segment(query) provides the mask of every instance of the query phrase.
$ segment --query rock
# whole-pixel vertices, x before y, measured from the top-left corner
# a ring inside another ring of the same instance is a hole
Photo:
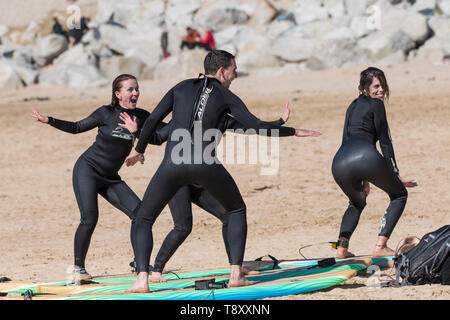
[[[372,5],[376,3],[376,1],[374,0],[344,0],[344,5],[346,13],[351,17],[358,16],[364,16],[370,12],[368,12],[368,8]]]
[[[204,67],[203,65],[204,59],[207,53],[205,50],[197,49],[193,50],[187,50],[175,55],[173,55],[165,59],[158,63],[153,72],[154,79],[167,79],[182,80],[188,78],[196,78],[200,73],[204,73]]]
[[[426,16],[430,16],[434,15],[436,8],[436,0],[417,0],[411,8],[411,10],[412,10]]]
[[[355,37],[360,38],[366,36],[372,32],[373,30],[369,22],[368,17],[364,16],[354,16],[351,21],[350,26],[350,28],[355,36]]]
[[[111,82],[119,75],[124,73],[133,75],[139,78],[145,67],[145,63],[138,58],[134,57],[124,57],[116,56],[106,60],[100,62],[100,73],[106,78],[111,80]]]
[[[0,25],[0,37],[2,37],[9,31],[9,27],[5,25]]]
[[[23,87],[23,84],[19,76],[12,66],[5,62],[1,60],[0,61],[0,89],[19,89]]]
[[[251,42],[242,47],[236,57],[236,62],[238,70],[243,71],[247,73],[252,73],[253,71],[257,71],[262,68],[273,68],[280,67],[283,65],[276,57],[271,54],[267,52],[266,47],[260,43],[256,42]]]
[[[129,48],[125,53],[125,57],[132,58],[137,58],[144,62],[147,67],[153,68],[160,62],[162,58],[161,37],[162,33],[162,29],[156,29],[152,31],[154,32],[144,35],[137,35],[133,36],[132,40],[134,45]]]
[[[317,43],[314,47],[314,51],[310,58],[307,60],[306,65],[309,69],[321,69],[336,68],[353,64],[362,64],[367,62],[368,58],[364,51],[360,48],[355,40],[350,38],[342,38],[340,39],[332,39],[324,40],[320,43]]]
[[[448,17],[450,17],[450,0],[438,0],[437,5],[438,10],[445,16]]]
[[[317,0],[304,1],[298,0],[293,3],[292,7],[288,8],[290,13],[291,11],[295,18],[296,24],[302,24],[314,21],[321,20],[328,18],[328,13],[326,9],[322,5],[321,1]]]
[[[37,38],[40,28],[36,22],[34,21],[30,21],[30,22],[25,30],[20,34],[19,43],[24,44],[29,44],[34,43]]]
[[[441,17],[433,17],[429,19],[428,23],[434,37],[450,37],[450,19],[448,19]]]
[[[14,68],[24,85],[28,86],[33,84],[37,84],[38,83],[39,73],[37,70],[33,70],[33,69],[22,66],[15,66]]]
[[[265,29],[266,25],[275,18],[278,13],[277,9],[269,2],[266,0],[251,0],[249,1],[240,1],[248,5],[249,10],[243,10],[249,15],[250,19],[247,25],[257,29]]]
[[[415,43],[410,36],[400,29],[396,29],[388,33],[381,31],[371,34],[364,38],[359,40],[359,45],[368,55],[371,59],[375,61],[380,60],[388,56],[397,51],[402,51],[406,54],[415,47]]]
[[[390,66],[399,64],[406,61],[407,56],[404,52],[400,50],[401,51],[397,51],[385,57],[380,60],[376,61],[377,66],[378,65],[385,66]]]
[[[132,34],[125,28],[109,24],[102,24],[99,28],[100,37],[99,41],[107,47],[114,52],[118,54],[123,54],[131,48],[132,48],[134,44],[132,41]]]
[[[193,20],[193,16],[196,11],[200,9],[201,5],[200,1],[191,1],[169,0],[165,12],[165,24],[168,26],[180,28],[184,31],[187,27],[191,27],[194,25]]]
[[[408,11],[406,10],[392,9],[383,14],[381,18],[381,27],[380,31],[386,33],[390,33],[396,29],[400,29],[408,35],[415,43],[419,45],[423,43],[429,36],[429,31],[426,19],[424,16],[416,12]]]
[[[97,66],[97,60],[94,54],[92,54],[81,42],[70,49],[66,51],[59,56],[53,60],[53,65],[61,66],[68,65],[82,65],[80,66],[88,65]]]
[[[302,62],[308,60],[314,52],[314,47],[315,43],[319,42],[319,39],[309,39],[305,38],[300,28],[296,27],[286,32],[280,37],[274,40],[268,49],[270,53],[286,62]]]
[[[206,29],[212,29],[217,32],[226,28],[232,25],[246,24],[250,18],[246,12],[240,9],[236,2],[216,0],[216,1],[207,2],[195,13],[194,18],[194,24],[198,25]]]
[[[94,20],[99,24],[104,23],[112,18],[113,21],[122,25],[127,26],[137,21],[141,21],[146,24],[152,23],[154,25],[158,25],[162,23],[164,10],[164,1],[142,0],[129,0],[125,1],[121,0],[98,0],[97,14]]]
[[[440,63],[445,55],[450,54],[450,37],[434,37],[429,39],[425,44],[418,49],[415,58],[421,60],[425,60],[431,62]]]
[[[77,88],[82,89],[103,87],[110,84],[109,80],[101,76],[97,68],[91,65],[80,65],[71,64],[67,65],[51,66],[42,69],[39,78],[39,83],[46,86],[57,85],[66,85],[72,88]]]
[[[38,41],[38,57],[44,59],[46,64],[50,64],[53,60],[67,49],[68,42],[64,36],[56,34],[51,34],[43,38]]]
[[[328,14],[329,17],[333,19],[336,18],[340,18],[346,15],[346,10],[344,0],[322,0],[323,5]]]

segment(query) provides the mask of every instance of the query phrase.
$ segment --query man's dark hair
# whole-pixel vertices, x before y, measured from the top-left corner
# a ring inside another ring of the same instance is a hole
[[[236,57],[230,53],[226,51],[222,50],[211,50],[206,56],[204,62],[204,68],[205,74],[209,74],[214,75],[220,67],[227,68],[232,64],[232,60]]]

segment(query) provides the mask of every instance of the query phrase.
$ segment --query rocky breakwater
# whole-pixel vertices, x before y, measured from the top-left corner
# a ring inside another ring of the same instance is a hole
[[[197,28],[203,35],[206,30],[213,30],[217,48],[226,50],[236,55],[238,68],[242,73],[265,74],[292,72],[304,69],[338,68],[352,64],[394,64],[413,59],[420,59],[435,63],[441,62],[444,56],[450,54],[450,0],[293,0],[289,1],[261,0],[98,0],[96,14],[89,23],[89,29],[79,43],[69,49],[67,38],[56,34],[39,35],[39,23],[33,22],[20,33],[8,31],[8,26],[0,26],[0,35],[4,41],[0,48],[0,88],[18,88],[37,83],[44,85],[62,84],[75,88],[88,88],[109,85],[114,77],[121,73],[132,73],[141,79],[182,78],[195,76],[203,70],[202,62],[206,51],[202,49],[188,50],[179,47],[187,26]],[[163,54],[162,39],[166,39],[168,57]]]

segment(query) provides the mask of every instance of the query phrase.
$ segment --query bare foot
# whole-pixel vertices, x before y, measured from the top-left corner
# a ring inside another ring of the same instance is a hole
[[[256,275],[260,274],[260,271],[254,270],[249,269],[248,267],[242,266],[242,270],[241,268],[243,274],[246,275]]]
[[[152,272],[149,278],[149,282],[152,283],[160,283],[167,282],[167,280],[166,279],[162,277],[162,273],[153,271]]]
[[[148,272],[140,272],[137,277],[136,282],[132,285],[130,289],[126,290],[125,293],[146,293],[150,292],[148,282]]]
[[[394,250],[391,249],[385,245],[376,245],[372,253],[373,257],[381,257],[392,256],[395,254]]]
[[[231,279],[229,280],[228,287],[239,287],[252,285],[256,282],[254,281],[250,281],[245,278],[246,277],[242,277],[240,278],[232,281]]]
[[[348,249],[344,248],[338,248],[338,251],[336,257],[338,259],[343,259],[350,258],[355,256],[354,254],[348,251]]]
[[[230,277],[228,285],[228,287],[238,287],[251,285],[255,283],[254,281],[250,281],[245,278],[244,275],[243,269],[241,265],[231,265],[230,273]]]

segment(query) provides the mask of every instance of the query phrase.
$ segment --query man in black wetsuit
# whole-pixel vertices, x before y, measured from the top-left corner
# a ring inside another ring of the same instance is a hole
[[[242,265],[245,247],[247,229],[245,204],[233,179],[220,162],[216,159],[214,149],[209,148],[211,143],[217,140],[211,132],[215,130],[220,134],[218,127],[220,121],[228,112],[246,128],[256,130],[258,134],[277,136],[319,136],[319,132],[280,126],[260,120],[251,114],[243,102],[228,89],[231,83],[237,76],[234,56],[224,51],[216,50],[208,53],[205,59],[205,78],[183,80],[168,91],[146,121],[135,150],[126,160],[126,165],[134,165],[137,161],[142,161],[147,142],[162,119],[172,112],[170,139],[167,144],[163,161],[149,183],[136,218],[136,248],[135,253],[138,277],[129,292],[148,292],[148,266],[153,245],[152,227],[156,219],[168,202],[181,187],[191,184],[198,184],[205,188],[225,209],[228,216],[228,236],[231,264],[229,286],[242,286],[249,283],[242,274]],[[172,150],[179,150],[179,140],[173,140],[186,134],[191,138],[187,148],[183,148],[178,154]],[[209,138],[205,138],[205,131]]]
[[[227,255],[231,265],[231,260],[228,239],[228,219],[225,208],[208,192],[202,186],[191,184],[193,185],[184,186],[180,188],[172,199],[168,203],[174,224],[174,227],[165,238],[155,259],[155,263],[151,271],[150,282],[163,282],[166,280],[162,277],[162,273],[167,262],[192,231],[192,202],[217,218],[222,222],[222,235]],[[221,121],[218,127],[222,133],[227,130],[233,131],[246,129],[232,117],[227,114]],[[289,119],[290,110],[287,102],[283,116],[279,119],[272,122],[275,124],[282,125]],[[159,131],[159,138],[165,140],[169,140],[170,121],[169,124]],[[259,273],[243,267],[244,274],[254,274]]]

